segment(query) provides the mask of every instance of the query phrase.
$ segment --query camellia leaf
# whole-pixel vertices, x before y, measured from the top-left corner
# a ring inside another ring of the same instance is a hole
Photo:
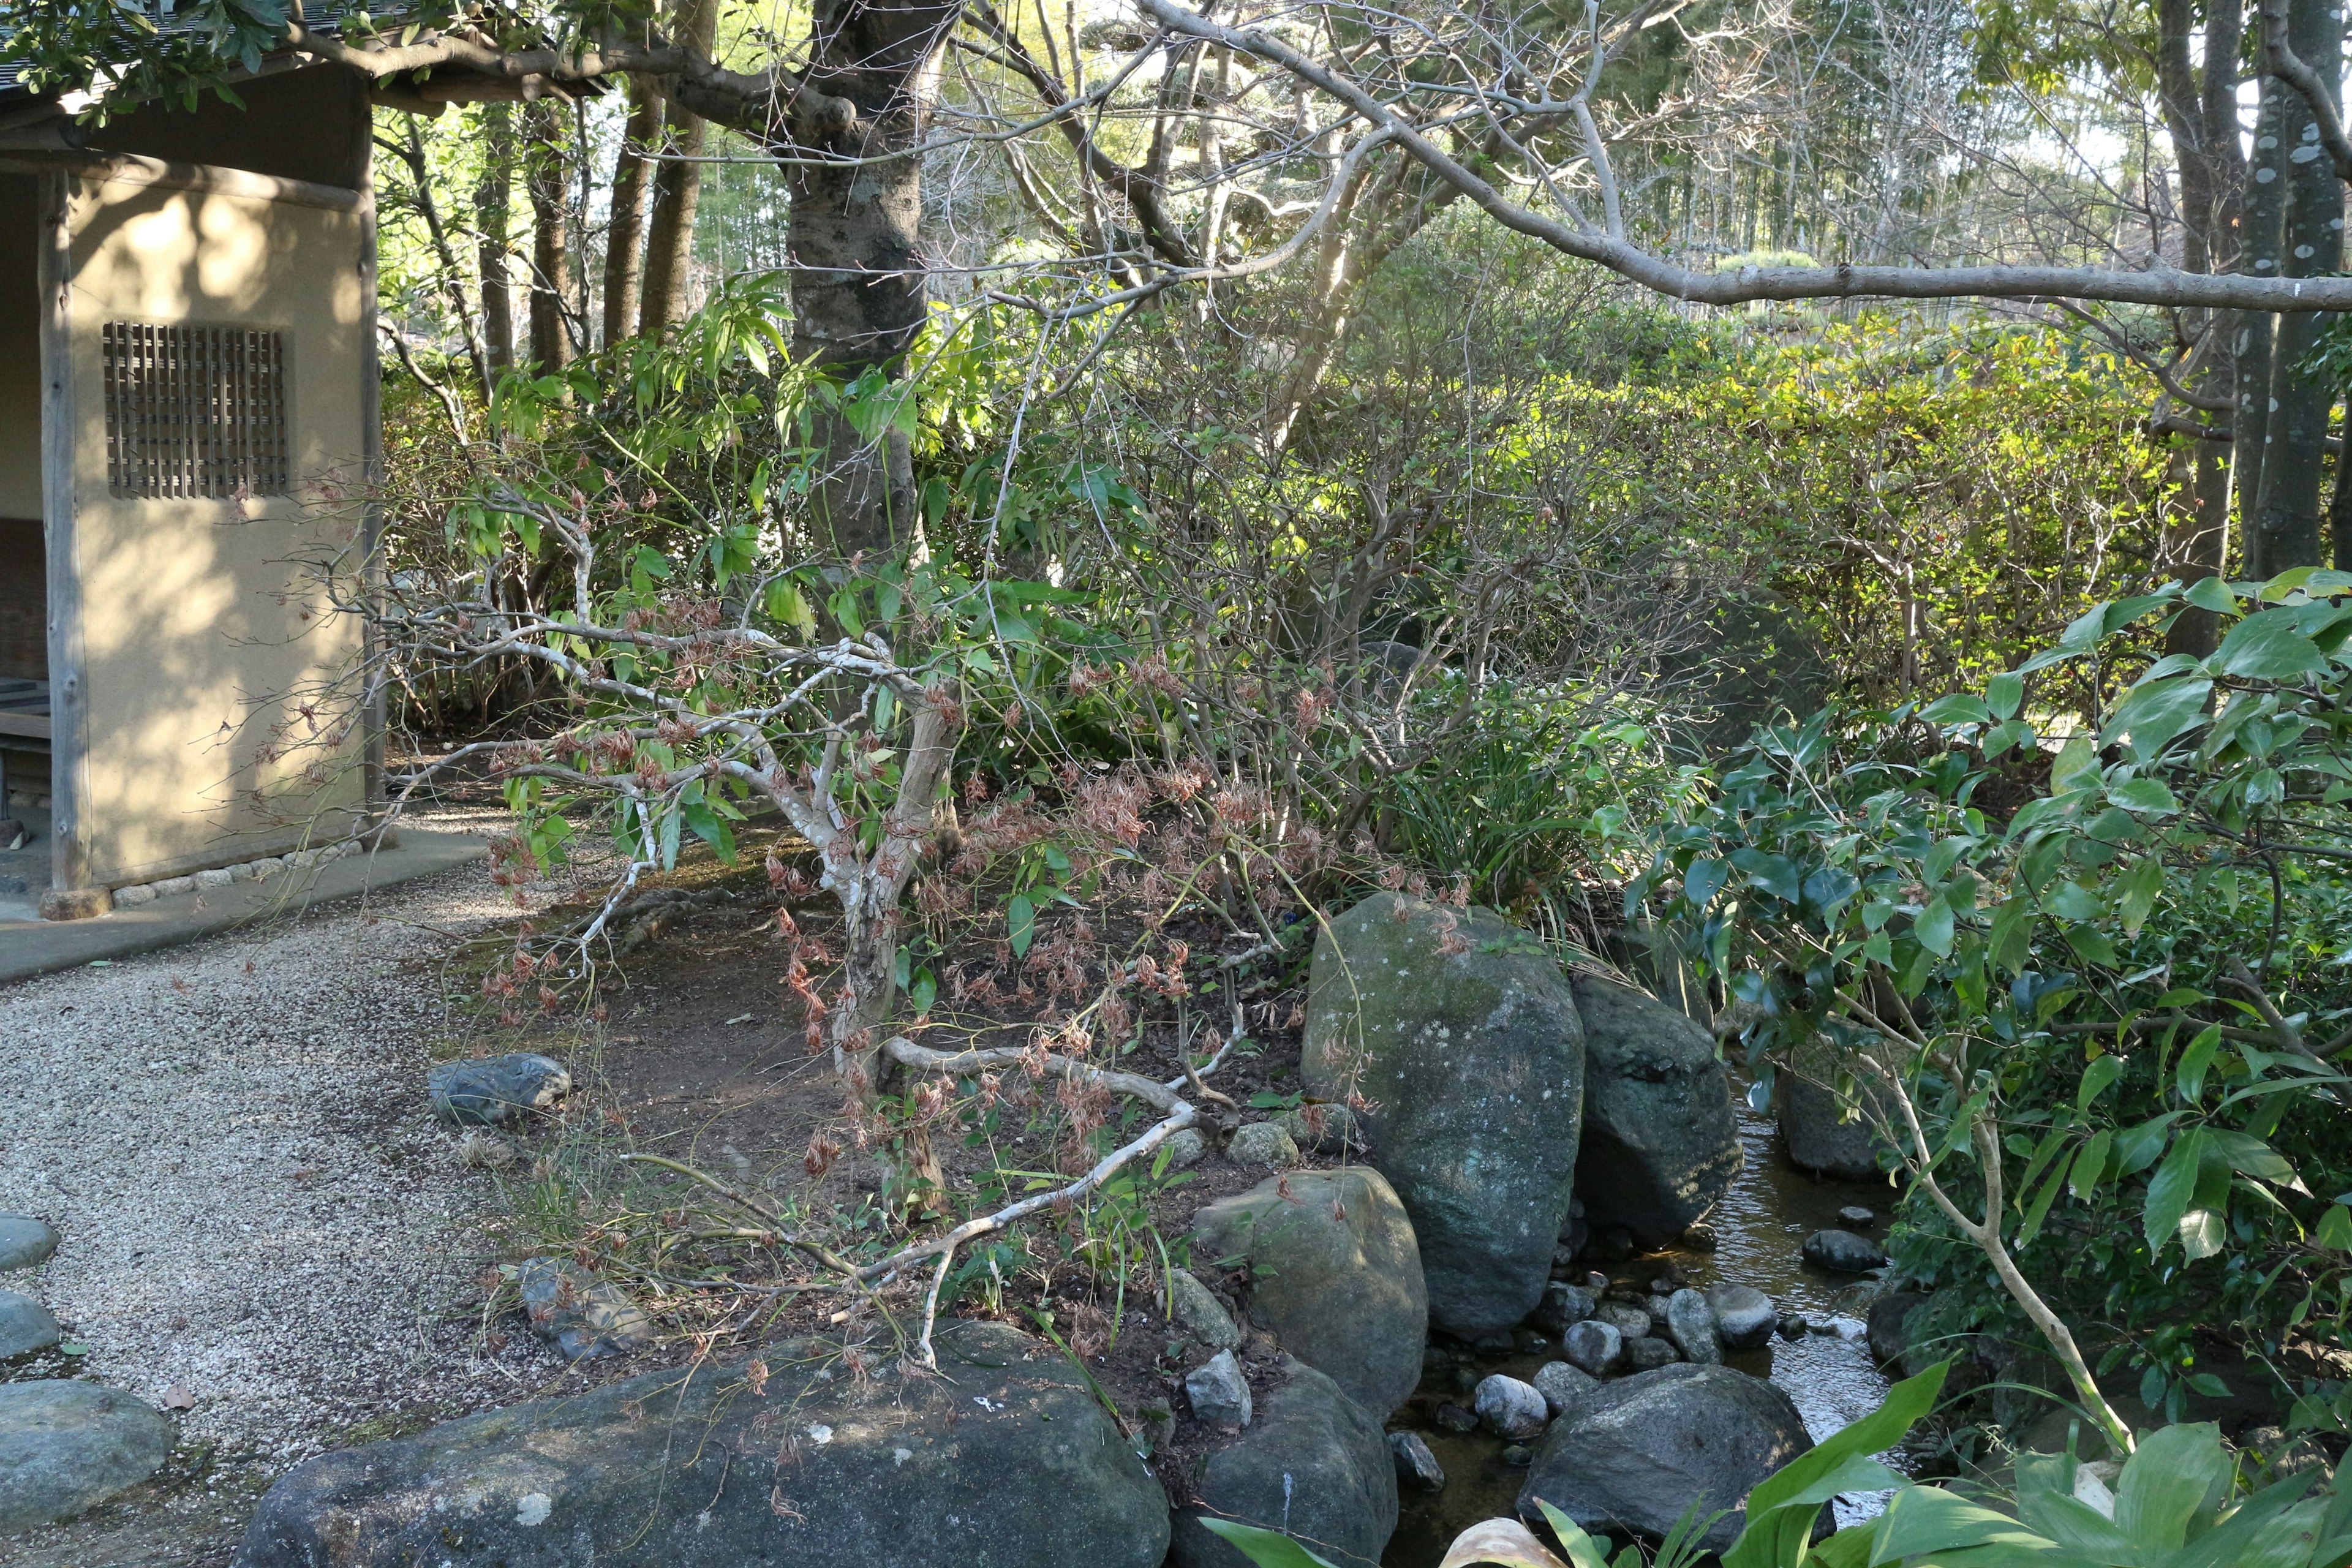
[[[1930,902],[1918,918],[1913,931],[1922,946],[1939,957],[1948,956],[1954,945],[1954,916],[1950,906],[1940,897]]]
[[[2352,1252],[2352,1211],[2342,1203],[2331,1205],[2312,1234],[2312,1241],[2315,1246],[2341,1252]]]
[[[2135,688],[2117,707],[2101,734],[2101,745],[2109,745],[2125,737],[2143,757],[2153,757],[2171,740],[2202,721],[2213,683],[2201,678],[2177,678],[2144,683]]]
[[[2097,1186],[2108,1160],[2112,1142],[2112,1132],[2103,1129],[2089,1140],[2076,1158],[2068,1179],[2069,1189],[2077,1201],[2088,1198]]]
[[[1032,900],[1026,895],[1015,894],[1009,900],[1007,908],[1008,937],[1013,953],[1017,956],[1024,955],[1034,937],[1034,908]]]
[[[2011,672],[1992,677],[1986,686],[1986,704],[1992,717],[2000,721],[2008,721],[2015,716],[2021,703],[2023,692],[2023,682],[2021,677]]]
[[[2087,1065],[2077,1093],[2077,1111],[2087,1112],[2089,1107],[2122,1073],[2124,1067],[2123,1059],[2110,1053],[2095,1058]]]
[[[2239,621],[2223,639],[2210,663],[2219,673],[2252,679],[2288,679],[2326,670],[2328,663],[2314,641],[2297,629],[2298,613],[2293,608],[2281,607],[2258,612]]]

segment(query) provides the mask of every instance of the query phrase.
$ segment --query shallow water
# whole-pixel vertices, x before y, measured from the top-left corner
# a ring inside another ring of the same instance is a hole
[[[1605,1269],[1614,1282],[1646,1280],[1672,1262],[1697,1287],[1720,1282],[1753,1285],[1786,1310],[1843,1319],[1838,1334],[1809,1334],[1795,1342],[1776,1337],[1768,1349],[1727,1354],[1727,1364],[1777,1383],[1788,1393],[1817,1443],[1878,1405],[1889,1385],[1863,1342],[1862,1289],[1853,1279],[1812,1268],[1800,1258],[1801,1241],[1815,1230],[1838,1226],[1837,1211],[1856,1204],[1877,1211],[1882,1220],[1870,1233],[1880,1237],[1894,1193],[1888,1185],[1818,1181],[1792,1168],[1782,1154],[1772,1118],[1748,1110],[1743,1100],[1738,1108],[1746,1161],[1738,1180],[1709,1217],[1720,1242],[1713,1254],[1677,1248],[1642,1256]],[[1415,1398],[1391,1425],[1419,1430],[1446,1472],[1447,1485],[1435,1495],[1404,1488],[1398,1529],[1383,1556],[1383,1568],[1433,1568],[1455,1535],[1482,1520],[1512,1514],[1528,1471],[1503,1462],[1504,1443],[1483,1431],[1459,1436],[1435,1428],[1427,1419],[1441,1399],[1469,1405],[1460,1372],[1450,1369],[1427,1375]],[[1554,1345],[1526,1353],[1476,1356],[1467,1368],[1469,1383],[1494,1371],[1523,1378],[1559,1355]],[[1840,1526],[1876,1513],[1885,1499],[1875,1494],[1841,1498],[1835,1506]],[[1904,1469],[1903,1455],[1882,1456]]]

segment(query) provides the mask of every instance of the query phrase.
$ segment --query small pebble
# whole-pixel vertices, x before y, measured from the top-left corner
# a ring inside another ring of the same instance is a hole
[[[1387,1436],[1400,1482],[1408,1482],[1430,1493],[1441,1490],[1446,1483],[1445,1474],[1424,1439],[1416,1432],[1395,1432]]]
[[[1436,1408],[1433,1417],[1435,1424],[1444,1430],[1457,1434],[1465,1434],[1475,1430],[1478,1419],[1472,1412],[1457,1404],[1449,1401],[1442,1403]]]
[[[1511,1444],[1503,1448],[1500,1455],[1503,1463],[1511,1467],[1523,1468],[1531,1466],[1534,1455],[1532,1449],[1522,1444]]]
[[[1842,1225],[1849,1228],[1859,1229],[1870,1226],[1875,1224],[1877,1216],[1873,1209],[1859,1205],[1849,1205],[1838,1211],[1837,1217]]]

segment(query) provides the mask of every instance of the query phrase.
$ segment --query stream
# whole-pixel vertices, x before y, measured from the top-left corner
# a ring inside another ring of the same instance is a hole
[[[1645,1285],[1671,1263],[1697,1288],[1717,1283],[1747,1284],[1763,1291],[1784,1310],[1839,1320],[1839,1333],[1809,1333],[1795,1342],[1776,1336],[1768,1349],[1727,1352],[1727,1365],[1773,1381],[1789,1394],[1816,1443],[1877,1406],[1890,1384],[1864,1343],[1861,1301],[1871,1282],[1827,1272],[1801,1261],[1800,1245],[1815,1230],[1840,1226],[1838,1210],[1856,1205],[1877,1211],[1881,1222],[1869,1232],[1880,1239],[1894,1190],[1886,1185],[1816,1180],[1788,1164],[1771,1116],[1748,1108],[1744,1083],[1734,1082],[1745,1159],[1740,1176],[1708,1217],[1719,1241],[1713,1253],[1678,1247],[1641,1255],[1605,1268],[1612,1285]],[[1457,1349],[1458,1364],[1430,1372],[1391,1426],[1418,1429],[1445,1470],[1447,1484],[1435,1494],[1403,1486],[1399,1526],[1382,1557],[1383,1568],[1434,1568],[1458,1532],[1485,1519],[1512,1516],[1528,1471],[1503,1461],[1504,1441],[1484,1431],[1450,1434],[1429,1420],[1440,1400],[1467,1405],[1476,1380],[1496,1371],[1525,1379],[1547,1362],[1559,1359],[1556,1344],[1521,1353],[1483,1354]],[[1885,1505],[1882,1496],[1853,1496],[1834,1503],[1840,1527],[1869,1516]],[[1899,1469],[1908,1469],[1898,1453],[1881,1457]]]

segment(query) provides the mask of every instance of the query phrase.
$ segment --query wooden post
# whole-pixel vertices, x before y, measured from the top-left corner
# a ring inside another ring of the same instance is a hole
[[[58,170],[39,174],[37,275],[41,310],[39,327],[42,383],[42,474],[47,605],[47,654],[51,695],[52,889],[40,903],[46,919],[86,918],[108,912],[111,899],[104,889],[88,889],[89,824],[85,821],[88,718],[81,582],[77,547],[78,441],[81,424],[74,386],[70,289],[73,274],[71,203],[76,183],[70,174]]]

